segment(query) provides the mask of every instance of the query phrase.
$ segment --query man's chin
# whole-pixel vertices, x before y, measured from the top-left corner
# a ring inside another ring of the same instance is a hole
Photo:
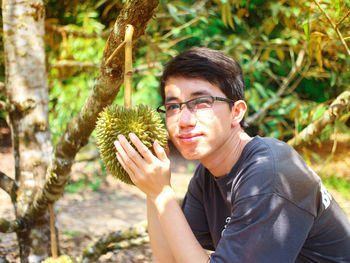
[[[200,159],[201,155],[201,154],[196,151],[180,151],[180,152],[184,159],[185,158],[187,160],[196,160]]]
[[[177,149],[186,160],[198,160],[202,156],[202,152],[199,148],[199,145],[197,144],[191,144],[193,145],[185,144],[181,144],[177,142],[178,143],[174,143],[174,144]]]

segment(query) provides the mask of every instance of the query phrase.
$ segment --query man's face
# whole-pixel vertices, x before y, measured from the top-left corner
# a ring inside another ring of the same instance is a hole
[[[232,115],[229,103],[222,101],[215,101],[211,108],[198,111],[191,111],[184,105],[179,113],[166,117],[166,123],[168,131],[172,141],[176,147],[186,159],[191,159],[208,160],[218,154],[224,154],[220,150],[231,134],[231,123]],[[224,93],[216,86],[205,80],[201,79],[178,77],[170,77],[165,84],[165,103],[178,103],[190,100],[200,96],[226,97]]]

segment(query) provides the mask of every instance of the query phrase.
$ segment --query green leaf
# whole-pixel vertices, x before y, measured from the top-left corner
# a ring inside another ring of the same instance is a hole
[[[317,11],[313,13],[308,17],[308,23],[316,21],[318,21],[320,16],[322,15],[322,12],[318,11]]]
[[[65,230],[67,231],[63,231],[63,234],[71,237],[78,236],[82,233],[81,232],[76,230],[71,231],[69,230]]]
[[[323,117],[323,115],[327,109],[326,107],[322,106],[317,108],[312,116],[312,119],[313,121],[319,119],[322,115]]]
[[[336,84],[337,78],[337,74],[335,72],[331,71],[330,74],[330,86],[332,87]]]
[[[176,22],[181,23],[182,23],[182,21],[178,15],[177,14],[178,10],[174,5],[170,4],[167,5],[168,9],[168,10],[170,14],[176,21]]]
[[[303,25],[309,22],[309,18],[310,14],[308,10],[307,12],[306,12],[298,17],[297,16],[296,25]]]
[[[335,3],[336,15],[339,17],[341,9],[341,5],[340,0],[335,0]]]
[[[101,0],[97,2],[95,6],[96,9],[101,6],[107,2],[107,0]]]
[[[303,26],[304,32],[307,38],[308,44],[310,44],[310,31],[309,33],[310,26],[309,22],[305,23]]]
[[[172,28],[171,31],[172,32],[174,36],[178,36],[181,32],[181,29],[180,29],[176,27],[174,28]]]
[[[266,91],[265,87],[261,84],[257,82],[256,81],[253,85],[253,86],[259,93],[262,97],[267,98],[268,96],[266,92]]]

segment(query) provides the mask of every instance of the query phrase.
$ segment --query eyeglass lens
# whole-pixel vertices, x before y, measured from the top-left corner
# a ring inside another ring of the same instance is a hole
[[[186,105],[189,110],[191,111],[211,108],[214,101],[214,98],[210,96],[206,97],[199,97],[185,102],[179,103],[170,103],[165,105],[165,109],[167,116],[179,113],[182,109],[183,107],[181,106]]]

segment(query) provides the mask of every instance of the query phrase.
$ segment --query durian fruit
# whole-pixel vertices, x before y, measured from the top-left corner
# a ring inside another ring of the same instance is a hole
[[[168,135],[163,123],[158,113],[148,105],[140,105],[129,107],[123,107],[119,105],[112,105],[105,108],[100,114],[96,124],[97,138],[97,143],[101,157],[106,167],[115,177],[128,184],[133,184],[129,176],[117,159],[114,143],[118,135],[124,135],[132,146],[136,149],[132,143],[131,143],[128,135],[132,132],[154,153],[153,146],[154,141],[157,140],[162,147],[166,147]]]
[[[73,263],[72,259],[68,256],[67,255],[63,255],[57,258],[51,258],[53,257],[48,258],[41,262],[44,263]]]

